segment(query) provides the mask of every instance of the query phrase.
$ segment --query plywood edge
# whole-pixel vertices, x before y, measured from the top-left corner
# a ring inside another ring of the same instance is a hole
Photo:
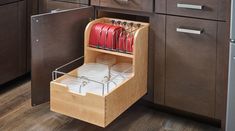
[[[125,57],[129,58],[133,58],[133,55],[131,54],[123,53],[115,51],[112,51],[101,49],[91,47],[87,47],[87,50],[90,51],[94,51],[102,53],[109,54],[117,56]]]

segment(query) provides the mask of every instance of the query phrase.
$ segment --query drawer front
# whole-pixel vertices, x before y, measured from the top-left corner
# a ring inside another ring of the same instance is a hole
[[[213,0],[168,0],[167,3],[167,13],[170,14],[186,16],[202,18],[211,19],[218,19],[218,2]],[[225,11],[224,9],[223,11]]]
[[[149,12],[153,12],[153,0],[91,0],[91,5],[101,6],[102,7],[106,7],[122,9],[131,10],[140,11]]]
[[[201,115],[210,117],[214,117],[215,109],[215,81],[216,59],[216,38],[217,22],[213,21],[195,19],[170,16],[167,16],[166,35],[166,78],[165,101],[166,105],[174,108]]]

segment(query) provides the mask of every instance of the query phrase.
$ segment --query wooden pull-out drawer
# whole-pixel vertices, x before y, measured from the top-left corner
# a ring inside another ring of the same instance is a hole
[[[202,18],[211,19],[218,19],[218,9],[219,11],[218,5],[218,1],[210,0],[167,0],[167,13],[170,14],[186,16]],[[220,10],[223,11],[225,12],[225,10]]]
[[[148,39],[148,28],[149,24],[145,23],[137,22],[143,24],[136,32],[134,38],[134,50],[133,54],[126,54],[105,50],[89,47],[89,37],[92,25],[96,23],[101,22],[109,21],[112,19],[106,18],[102,18],[91,22],[86,28],[85,37],[85,52],[84,63],[91,63],[95,62],[95,57],[101,54],[108,54],[113,55],[117,57],[117,62],[127,62],[132,63],[133,67],[133,75],[120,84],[118,84],[116,88],[106,94],[100,95],[90,93],[86,93],[85,95],[76,94],[69,91],[68,86],[60,82],[68,77],[68,75],[65,75],[51,82],[51,92],[50,96],[51,100],[50,102],[51,106],[51,110],[74,118],[94,124],[102,127],[106,127],[109,124],[120,115],[127,109],[144,95],[147,93],[147,77]],[[75,76],[78,76],[77,68],[68,74]]]
[[[148,12],[153,12],[153,0],[91,0],[91,5],[93,5],[105,7],[117,8],[121,9],[132,10]]]

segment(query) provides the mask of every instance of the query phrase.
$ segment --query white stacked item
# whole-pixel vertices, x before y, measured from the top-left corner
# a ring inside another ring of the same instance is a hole
[[[103,82],[107,81],[107,79],[109,76],[109,69],[107,65],[96,63],[88,63],[90,64],[85,64],[78,68],[77,72],[78,76],[87,78],[91,80],[93,80],[99,82]]]
[[[90,64],[85,64],[78,68],[77,71],[78,77],[68,77],[68,78],[61,81],[61,83],[67,85],[70,91],[71,92],[82,95],[86,95],[87,92],[99,95],[103,95],[103,84],[101,83],[105,83],[108,79],[109,75],[109,69],[107,65],[100,64],[96,63],[88,63]]]
[[[90,64],[85,64],[77,69],[77,71],[78,77],[73,77],[71,76],[66,79],[62,80],[61,83],[67,85],[71,93],[72,92],[81,95],[85,95],[88,93],[90,93],[102,96],[107,94],[118,87],[120,84],[133,75],[132,66],[131,64],[127,63],[122,63],[112,66],[110,70],[108,65],[101,64],[97,63],[88,63]]]
[[[68,89],[69,87],[70,92],[71,92],[82,95],[86,95],[86,92],[80,89],[82,88],[80,87],[82,84],[81,85],[82,81],[81,79],[77,79],[76,77],[69,76],[69,77],[61,81],[60,83],[63,84],[67,85]]]
[[[133,74],[133,68],[132,64],[128,63],[120,63],[115,65],[111,68],[110,72],[110,76],[111,76],[110,80],[118,85],[125,81],[126,79],[130,78]]]

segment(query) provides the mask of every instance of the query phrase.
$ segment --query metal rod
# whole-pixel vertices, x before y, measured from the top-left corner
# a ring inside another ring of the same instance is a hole
[[[56,71],[61,69],[77,61],[82,59],[83,58],[85,57],[83,56],[80,57],[74,60],[63,65],[55,69]]]

